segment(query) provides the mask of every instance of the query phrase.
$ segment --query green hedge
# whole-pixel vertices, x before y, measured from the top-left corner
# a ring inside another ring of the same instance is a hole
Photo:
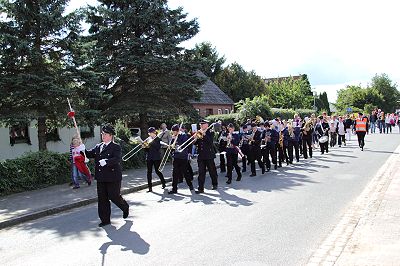
[[[67,183],[71,182],[71,170],[69,162],[69,153],[62,154],[48,151],[43,152],[30,152],[16,159],[11,159],[0,161],[0,196],[2,196],[14,193],[38,189],[48,187],[54,185]],[[143,167],[145,164],[143,150],[126,162],[122,162],[122,166],[123,170]],[[135,146],[131,144],[121,143],[123,156]],[[88,165],[92,173],[94,173],[94,162],[91,160]]]
[[[16,159],[2,161],[0,164],[0,195],[4,195],[19,192],[42,188],[58,184],[62,184],[70,181],[70,167],[68,164],[68,154],[62,154],[51,152],[32,152]]]
[[[211,122],[215,122],[221,120],[224,124],[228,125],[230,123],[234,124],[237,129],[239,128],[240,124],[238,113],[232,113],[230,114],[211,115],[205,118]]]

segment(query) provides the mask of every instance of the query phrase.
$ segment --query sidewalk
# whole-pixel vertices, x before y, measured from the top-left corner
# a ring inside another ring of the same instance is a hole
[[[97,202],[96,181],[90,187],[82,183],[80,189],[73,189],[66,184],[53,186],[38,190],[24,192],[11,195],[0,198],[0,229],[49,215]],[[121,194],[127,194],[148,188],[146,173],[146,168],[124,170],[121,187]],[[172,181],[172,166],[170,163],[165,166],[163,173],[167,183]],[[161,184],[159,177],[153,172],[153,186]],[[192,159],[192,167],[195,174],[198,172],[197,159]],[[219,155],[215,160],[217,168],[219,167]]]
[[[342,219],[318,250],[314,254],[307,265],[358,265],[362,266],[371,265],[400,265],[400,153],[400,145],[370,182],[363,192],[351,206]]]

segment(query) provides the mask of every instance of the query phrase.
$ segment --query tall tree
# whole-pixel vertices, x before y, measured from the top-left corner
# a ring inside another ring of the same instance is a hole
[[[215,46],[214,48],[210,42],[203,42],[199,44],[196,44],[195,49],[186,51],[186,57],[194,63],[198,64],[200,70],[208,77],[215,83],[215,77],[222,71],[223,67],[222,67],[226,60],[224,56],[220,57]]]
[[[187,101],[199,97],[198,87],[204,80],[195,73],[196,67],[184,58],[184,48],[178,46],[183,42],[193,37],[198,31],[198,25],[196,20],[186,20],[187,15],[183,12],[182,8],[174,9],[168,8],[166,0],[157,0],[153,1],[141,0],[120,1],[116,0],[99,0],[100,5],[86,8],[87,21],[90,25],[88,40],[93,43],[93,55],[91,63],[88,68],[97,72],[100,77],[99,83],[109,97],[102,103],[107,115],[126,116],[138,115],[142,129],[146,128],[149,115],[156,113],[185,113],[193,108]]]
[[[270,96],[271,102],[273,107],[291,109],[311,109],[313,102],[313,95],[310,84],[306,75],[304,75],[298,79],[294,79],[293,77],[278,79],[272,82],[268,83],[267,87],[268,95]]]
[[[370,111],[371,107],[377,107],[382,106],[383,102],[383,97],[377,89],[369,87],[367,88],[362,88],[361,85],[356,86],[350,85],[343,89],[339,90],[336,105],[339,111],[344,112],[349,108],[360,110]]]
[[[383,100],[380,106],[378,107],[380,108],[386,112],[394,112],[396,107],[398,106],[398,102],[400,99],[400,94],[397,88],[397,84],[393,83],[391,79],[387,76],[389,75],[382,73],[384,74],[378,75],[376,74],[372,79],[372,81],[370,87],[376,90],[382,95]]]
[[[250,98],[254,98],[255,96],[259,96],[266,93],[266,85],[262,78],[257,75],[254,71],[247,72],[242,66],[235,62],[225,68],[217,75],[215,83],[235,102],[238,102],[243,99]]]
[[[319,101],[321,105],[322,106],[318,109],[324,111],[326,111],[330,116],[331,111],[330,110],[330,105],[328,100],[327,93],[325,92],[319,94]]]
[[[79,17],[76,13],[64,14],[65,7],[69,0],[43,0],[39,1],[31,0],[0,0],[0,12],[2,16],[0,23],[0,94],[0,109],[1,119],[9,121],[18,118],[37,120],[38,132],[39,150],[46,150],[46,138],[47,124],[51,121],[56,121],[65,118],[67,108],[66,97],[74,93],[80,81],[80,76],[77,70],[76,62],[73,57],[72,47],[79,37],[80,31]]]

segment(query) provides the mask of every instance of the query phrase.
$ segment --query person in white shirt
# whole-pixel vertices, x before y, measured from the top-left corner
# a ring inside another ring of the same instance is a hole
[[[343,143],[345,147],[346,145],[346,139],[345,137],[346,131],[343,119],[342,117],[339,117],[339,120],[337,128],[338,136],[338,144],[340,148],[342,144]]]

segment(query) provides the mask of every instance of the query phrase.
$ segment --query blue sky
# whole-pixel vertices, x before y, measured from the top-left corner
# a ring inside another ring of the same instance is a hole
[[[227,58],[227,63],[238,62],[248,71],[255,70],[258,75],[266,78],[302,74],[307,74],[313,87],[318,92],[326,91],[331,102],[336,101],[336,90],[349,85],[367,84],[376,73],[386,73],[395,82],[400,83],[400,72],[398,67],[400,60],[400,41],[398,27],[400,20],[398,13],[400,5],[399,1],[343,0],[328,1],[320,0],[249,0],[245,1],[233,0],[170,0],[169,5],[172,9],[182,5],[189,18],[197,18],[200,26],[199,34],[183,45],[190,49],[197,43],[208,40],[216,47],[219,53]],[[97,3],[93,0],[71,0],[70,8],[78,7],[86,3]]]

